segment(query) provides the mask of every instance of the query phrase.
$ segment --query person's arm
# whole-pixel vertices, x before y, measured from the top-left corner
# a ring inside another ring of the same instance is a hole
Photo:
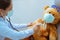
[[[19,31],[19,30],[24,29],[28,29],[28,27],[32,26],[32,23],[24,24],[13,24],[12,22],[13,27]]]
[[[4,24],[6,23],[0,22],[0,35],[7,37],[11,39],[23,39],[27,37],[28,37],[34,33],[34,30],[33,29],[29,29],[22,31],[18,32],[14,30],[9,28],[8,25]]]
[[[28,24],[12,24],[15,29],[19,30],[23,29],[27,29],[28,28]]]

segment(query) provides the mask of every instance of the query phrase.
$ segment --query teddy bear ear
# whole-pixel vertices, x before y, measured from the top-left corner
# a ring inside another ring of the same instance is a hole
[[[44,9],[45,11],[48,7],[49,9],[49,6],[45,6]]]

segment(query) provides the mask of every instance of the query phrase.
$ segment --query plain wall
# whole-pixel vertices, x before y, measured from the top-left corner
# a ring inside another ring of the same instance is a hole
[[[12,22],[15,23],[19,23],[19,24],[23,23],[27,23],[35,21],[37,19],[42,17],[42,14],[44,10],[43,9],[45,5],[50,5],[48,6],[53,5],[54,1],[55,0],[13,0],[13,8],[14,12],[12,13],[14,13],[11,18]]]

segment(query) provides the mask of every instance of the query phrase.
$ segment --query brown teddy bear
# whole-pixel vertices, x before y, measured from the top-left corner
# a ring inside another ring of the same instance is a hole
[[[57,31],[57,26],[55,26],[59,23],[60,19],[60,15],[56,8],[49,8],[49,6],[45,6],[43,15],[42,19],[40,19],[36,20],[33,24],[33,26],[37,24],[40,24],[40,27],[39,25],[37,32],[36,30],[34,36],[33,34],[34,40],[58,40]]]
[[[34,22],[33,22],[32,26],[36,25],[37,24],[41,25],[39,26],[38,27],[37,31],[35,31],[35,33],[33,35],[34,40],[58,40],[57,31],[57,26],[55,26],[59,23],[60,19],[60,15],[57,9],[55,8],[49,8],[49,6],[45,6],[44,9],[43,17],[42,18],[37,20]],[[30,39],[28,38],[27,38],[28,40]]]

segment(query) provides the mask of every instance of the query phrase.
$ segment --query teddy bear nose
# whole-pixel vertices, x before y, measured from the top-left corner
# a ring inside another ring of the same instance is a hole
[[[43,18],[43,20],[47,23],[52,23],[54,20],[54,16],[52,14],[46,13]]]

